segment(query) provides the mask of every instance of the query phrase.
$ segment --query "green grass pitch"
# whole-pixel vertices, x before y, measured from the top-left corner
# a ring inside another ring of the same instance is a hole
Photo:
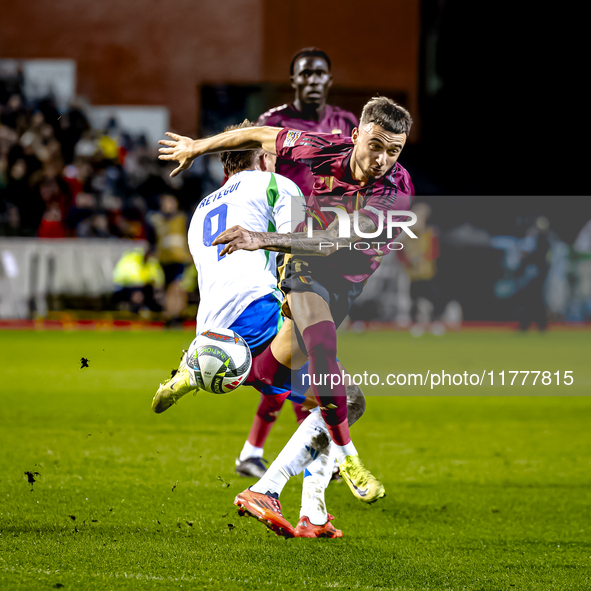
[[[355,500],[344,483],[331,484],[327,492],[328,507],[345,536],[340,540],[278,539],[253,519],[239,518],[232,504],[235,495],[253,482],[233,474],[233,462],[247,434],[258,397],[247,387],[225,397],[208,394],[187,397],[161,416],[152,414],[149,403],[158,384],[177,363],[180,349],[192,339],[189,332],[4,332],[0,332],[0,590],[101,589],[362,589],[502,591],[506,590],[581,591],[591,588],[591,400],[590,333],[525,334],[471,332],[415,339],[406,333],[343,334],[338,355],[351,372],[394,373],[416,371],[471,372],[521,370],[574,371],[574,386],[419,387],[367,387],[368,411],[351,433],[367,465],[384,481],[388,496],[371,507]],[[294,413],[286,406],[269,439],[265,455],[272,460],[294,430]],[[300,477],[287,484],[281,499],[286,517],[295,523],[299,515]],[[80,369],[80,357],[88,358],[88,368]]]

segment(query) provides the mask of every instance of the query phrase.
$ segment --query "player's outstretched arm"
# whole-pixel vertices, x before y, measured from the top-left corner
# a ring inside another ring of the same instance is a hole
[[[161,145],[159,159],[164,160],[175,161],[180,164],[169,176],[174,177],[190,167],[194,159],[200,156],[225,151],[235,151],[261,148],[269,153],[276,154],[275,144],[277,136],[281,129],[267,126],[245,128],[229,131],[207,138],[194,140],[188,137],[179,135],[171,132],[165,132],[170,139],[158,140]]]
[[[325,231],[316,231],[312,237],[308,237],[307,232],[284,234],[265,232],[253,232],[238,226],[234,226],[223,232],[212,242],[212,246],[226,244],[225,248],[221,251],[220,256],[240,250],[248,250],[253,251],[258,249],[310,256],[327,256],[360,240],[365,240],[362,236],[356,234],[353,221],[353,214],[350,214],[350,237],[340,237],[337,219]],[[376,228],[375,222],[361,213],[358,220],[359,231],[366,234],[375,232]]]

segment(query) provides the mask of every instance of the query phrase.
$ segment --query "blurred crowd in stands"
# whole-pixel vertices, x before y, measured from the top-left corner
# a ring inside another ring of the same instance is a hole
[[[164,273],[156,273],[146,285],[172,291],[165,300],[174,302],[170,318],[180,317],[186,305],[186,295],[176,289],[190,259],[186,236],[188,218],[202,194],[219,186],[220,179],[211,177],[208,162],[198,163],[190,173],[172,180],[169,175],[172,168],[157,159],[157,145],[150,146],[143,135],[134,137],[118,128],[117,120],[111,119],[104,129],[92,128],[82,102],[70,105],[66,112],[59,111],[52,96],[30,102],[24,94],[22,74],[0,79],[0,237],[82,238],[147,240],[149,247],[143,263],[151,256],[157,258]],[[162,308],[150,294],[127,293],[124,288],[122,301],[130,298],[132,310],[147,306],[153,311]],[[118,274],[124,287],[132,269],[124,264]]]
[[[160,195],[173,194],[179,202],[181,210],[191,211],[200,195],[203,175],[188,175],[172,187],[169,177],[169,167],[162,166],[156,157],[156,146],[149,146],[143,136],[135,137],[120,131],[115,120],[111,120],[104,130],[93,129],[82,106],[74,104],[61,114],[51,96],[31,103],[22,93],[22,77],[0,81],[0,236],[36,236],[44,238],[79,237],[149,239],[150,212],[160,210]]]

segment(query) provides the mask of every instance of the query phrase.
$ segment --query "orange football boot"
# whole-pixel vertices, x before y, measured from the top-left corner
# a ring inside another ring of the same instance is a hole
[[[287,538],[291,538],[295,537],[295,531],[293,527],[284,517],[281,512],[281,506],[279,500],[271,496],[261,493],[257,493],[248,489],[237,495],[234,501],[234,505],[238,507],[238,512],[240,516],[247,515],[253,517],[262,523],[277,535]]]
[[[335,518],[331,515],[327,513],[327,522],[323,525],[315,525],[310,522],[308,517],[304,516],[301,517],[295,529],[295,537],[314,538],[339,538],[343,537],[342,531],[337,529],[330,523]]]

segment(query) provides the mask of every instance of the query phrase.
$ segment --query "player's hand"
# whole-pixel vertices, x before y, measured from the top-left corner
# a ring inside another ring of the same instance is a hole
[[[167,147],[158,149],[160,153],[159,160],[177,161],[179,165],[176,169],[171,172],[170,176],[174,177],[190,167],[194,159],[200,154],[197,148],[199,141],[195,141],[188,137],[175,134],[171,132],[166,132],[166,135],[170,137],[170,140],[159,140],[159,144]]]
[[[226,244],[225,248],[219,253],[220,257],[238,250],[247,250],[252,251],[257,250],[263,247],[263,243],[258,237],[256,232],[249,231],[239,226],[234,226],[222,232],[212,243],[212,246]]]

